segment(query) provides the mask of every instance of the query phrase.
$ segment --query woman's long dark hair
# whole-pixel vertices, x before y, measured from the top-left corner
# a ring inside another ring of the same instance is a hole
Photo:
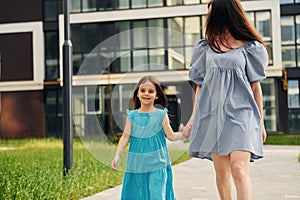
[[[227,48],[232,49],[228,44],[224,43],[225,39],[226,31],[227,31],[237,40],[247,41],[251,41],[256,40],[263,44],[267,51],[269,51],[261,37],[255,28],[248,19],[244,10],[239,0],[212,0],[208,5],[209,11],[207,16],[206,25],[206,29],[205,33],[208,44],[211,48],[223,52],[220,47],[220,43]]]
[[[132,102],[134,109],[137,109],[141,107],[141,103],[137,95],[140,85],[148,81],[154,84],[154,85],[156,89],[157,95],[157,97],[159,98],[155,99],[154,104],[159,104],[164,107],[166,108],[168,106],[168,102],[167,98],[164,93],[160,83],[157,79],[156,77],[152,76],[145,76],[143,77],[142,77],[136,86],[136,87],[133,94],[132,98]]]

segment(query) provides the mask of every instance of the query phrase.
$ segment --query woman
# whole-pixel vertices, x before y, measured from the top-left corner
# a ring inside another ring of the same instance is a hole
[[[184,130],[185,135],[191,133],[191,140],[189,150],[189,155],[198,158],[207,158],[213,161],[216,174],[216,182],[219,195],[222,200],[232,199],[232,192],[230,179],[232,176],[236,189],[238,200],[253,199],[253,195],[249,167],[250,160],[258,159],[263,157],[263,143],[266,139],[266,133],[263,122],[263,113],[262,92],[260,82],[266,77],[265,70],[268,64],[268,54],[266,46],[257,32],[248,19],[239,1],[240,0],[212,0],[208,5],[208,17],[207,15],[205,38],[195,44],[191,61],[191,66],[189,74],[192,81],[197,85],[196,89],[193,113]]]

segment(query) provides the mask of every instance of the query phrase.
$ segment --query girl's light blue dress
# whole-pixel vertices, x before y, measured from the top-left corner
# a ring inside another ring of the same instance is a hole
[[[127,113],[131,123],[130,144],[127,161],[126,170],[124,175],[121,199],[124,200],[176,200],[173,188],[172,173],[169,154],[167,146],[165,134],[162,125],[162,120],[168,111],[165,107],[165,110],[157,109],[153,112],[145,113],[141,113],[136,110],[128,111]]]
[[[235,150],[243,150],[251,152],[251,160],[263,157],[262,127],[260,114],[252,91],[250,83],[260,81],[266,77],[265,70],[268,64],[268,55],[266,50],[260,42],[256,41],[251,41],[239,48],[231,50],[225,53],[214,52],[208,45],[206,40],[202,38],[194,47],[189,74],[192,81],[201,87],[201,91],[198,100],[197,110],[192,128],[190,141],[189,155],[194,157],[211,159],[211,152],[215,152],[222,156],[228,155]]]

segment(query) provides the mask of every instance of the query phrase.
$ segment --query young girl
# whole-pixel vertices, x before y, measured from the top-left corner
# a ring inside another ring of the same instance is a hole
[[[124,149],[130,140],[130,144],[127,161],[126,171],[124,175],[121,199],[124,200],[172,200],[176,199],[174,194],[172,182],[172,172],[170,163],[170,159],[167,147],[165,136],[172,141],[183,139],[184,135],[181,133],[175,134],[170,125],[167,113],[167,109],[162,110],[154,107],[155,104],[159,104],[166,108],[167,104],[167,99],[163,92],[161,85],[155,77],[151,76],[145,76],[138,83],[133,95],[133,102],[136,110],[128,111],[124,131],[120,139],[114,159],[112,161],[112,168],[115,170],[121,154]]]

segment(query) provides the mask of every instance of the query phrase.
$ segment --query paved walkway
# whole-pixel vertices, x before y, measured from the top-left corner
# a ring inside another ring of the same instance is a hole
[[[265,158],[258,160],[251,164],[251,174],[254,191],[254,200],[300,200],[300,164],[298,161],[298,157],[300,153],[300,146],[277,146],[265,145]],[[177,200],[217,200],[218,196],[215,184],[214,171],[212,162],[207,160],[202,160],[194,158],[174,166],[173,165],[174,187]],[[120,200],[121,186],[118,186],[83,199],[84,200]],[[235,193],[233,198],[236,199]]]

